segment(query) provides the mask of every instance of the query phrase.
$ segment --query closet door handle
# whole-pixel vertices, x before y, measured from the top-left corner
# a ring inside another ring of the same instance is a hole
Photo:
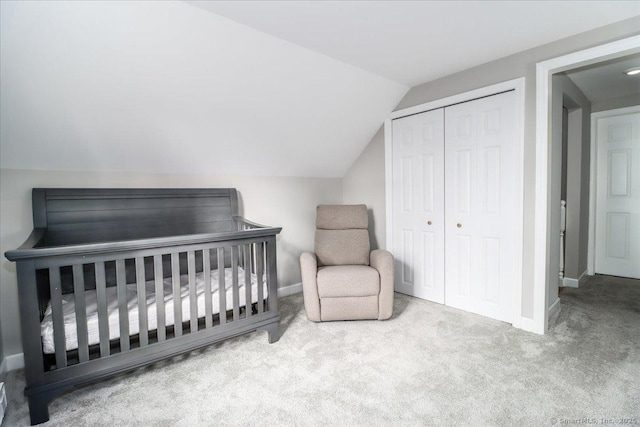
[[[427,223],[428,225],[432,225],[432,221],[430,220],[428,220]]]
[[[461,223],[457,223],[456,227],[457,225],[457,228],[461,228],[462,226],[462,224]]]

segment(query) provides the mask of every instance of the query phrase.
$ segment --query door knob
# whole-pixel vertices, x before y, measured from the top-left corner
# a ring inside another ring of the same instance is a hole
[[[462,224],[461,223],[457,223],[457,228],[461,228],[462,226]]]
[[[432,221],[430,220],[428,221],[427,222],[428,225],[432,225]]]

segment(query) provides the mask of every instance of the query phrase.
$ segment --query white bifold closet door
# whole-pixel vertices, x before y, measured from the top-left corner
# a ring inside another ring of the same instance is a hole
[[[393,247],[396,258],[396,285],[397,291],[511,323],[514,309],[512,296],[513,286],[522,280],[515,276],[514,244],[515,221],[523,219],[515,218],[516,163],[515,141],[515,93],[508,92],[394,120],[393,125]]]
[[[393,125],[393,185],[394,251],[396,255],[395,276],[396,289],[400,292],[439,303],[444,303],[444,147],[444,109],[439,109],[394,120]]]
[[[611,117],[599,118],[596,123],[597,173],[595,271],[597,273],[640,279],[640,113],[631,113]]]
[[[508,92],[445,108],[445,236],[445,274],[446,280],[445,301],[447,305],[508,322],[512,321],[513,306],[512,291],[514,283],[520,282],[514,275],[514,264],[519,261],[512,258],[516,250],[513,245],[515,198],[516,165],[514,136],[515,132],[515,98],[513,92]]]

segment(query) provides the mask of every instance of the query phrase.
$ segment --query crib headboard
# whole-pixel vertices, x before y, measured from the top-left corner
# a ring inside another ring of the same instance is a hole
[[[233,217],[239,214],[237,191],[231,188],[219,189],[186,189],[182,188],[170,189],[58,189],[36,188],[32,192],[34,228],[47,228],[45,246],[52,246],[90,242],[120,240],[171,235],[218,232],[234,230]]]

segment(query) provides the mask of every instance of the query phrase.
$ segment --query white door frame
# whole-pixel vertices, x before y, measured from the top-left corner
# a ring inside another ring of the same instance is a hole
[[[547,331],[548,323],[548,308],[546,302],[548,288],[547,277],[551,239],[548,235],[549,223],[549,198],[550,190],[549,173],[551,142],[550,116],[551,110],[551,78],[553,74],[588,65],[640,52],[640,36],[634,36],[603,45],[569,54],[549,60],[537,63],[536,70],[536,116],[535,207],[534,220],[535,224],[534,241],[534,308],[533,327],[535,332],[543,334]]]
[[[514,90],[516,99],[516,120],[515,127],[516,157],[521,166],[516,172],[516,193],[515,216],[519,229],[515,236],[514,245],[517,251],[514,255],[516,276],[522,278],[522,266],[524,198],[523,188],[524,150],[525,78],[519,78],[474,90],[393,112],[385,122],[385,184],[386,218],[386,236],[387,248],[393,252],[393,225],[392,204],[393,198],[392,141],[392,120],[463,102],[504,92]],[[522,281],[515,283],[512,291],[513,299],[513,326],[519,328],[532,331],[531,326],[531,320],[522,317]]]
[[[590,169],[589,213],[588,247],[587,270],[588,275],[595,275],[595,258],[596,236],[596,213],[597,205],[596,201],[597,173],[597,146],[596,123],[598,119],[608,117],[626,114],[636,113],[640,112],[640,106],[627,107],[593,113],[591,114]]]

